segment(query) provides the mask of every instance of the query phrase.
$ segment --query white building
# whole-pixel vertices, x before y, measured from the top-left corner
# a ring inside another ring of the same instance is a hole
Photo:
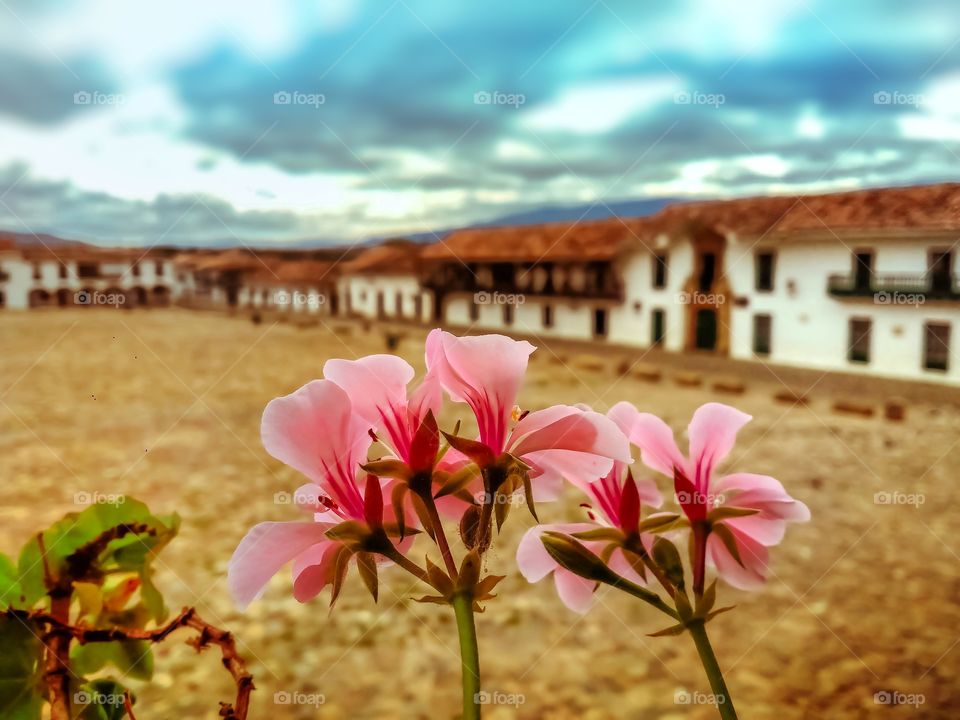
[[[407,241],[392,240],[363,252],[353,259],[342,264],[340,278],[338,282],[338,293],[342,299],[341,313],[348,316],[372,319],[426,322],[431,318],[433,312],[430,294],[420,284],[420,254],[423,246]]]
[[[0,307],[15,309],[75,306],[79,307],[108,306],[140,307],[168,305],[179,293],[172,260],[166,251],[134,249],[105,249],[77,244],[23,246],[10,239],[0,238]]]
[[[671,351],[699,352],[787,365],[956,383],[960,378],[960,365],[953,356],[954,327],[960,319],[960,290],[953,269],[954,247],[960,239],[960,185],[948,184],[927,187],[883,189],[805,197],[775,197],[674,205],[648,218],[462,230],[423,250],[422,284],[436,297],[436,321],[456,327],[615,343],[643,348],[658,344]]]

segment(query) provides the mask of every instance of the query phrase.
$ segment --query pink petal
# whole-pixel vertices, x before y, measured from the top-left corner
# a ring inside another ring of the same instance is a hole
[[[627,558],[621,548],[617,548],[613,552],[608,563],[609,567],[621,576],[637,584],[646,585],[645,581],[636,571],[631,563]]]
[[[556,562],[549,554],[542,543],[540,537],[543,532],[554,531],[568,534],[590,529],[596,526],[585,523],[577,524],[558,524],[538,525],[531,528],[526,532],[519,543],[516,555],[517,565],[522,575],[531,583],[537,582],[559,567]]]
[[[323,487],[348,512],[355,514],[362,510],[359,493],[354,486],[357,466],[366,461],[368,448],[372,441],[368,434],[368,425],[353,413],[350,399],[340,387],[327,379],[310,382],[289,395],[272,400],[265,409],[261,424],[261,436],[265,448],[269,454],[296,469]]]
[[[571,406],[559,405],[530,413],[518,422],[511,434],[509,449],[513,454],[522,457],[528,453],[546,450],[560,449],[591,453],[629,464],[631,460],[628,440],[615,423],[603,415],[590,411],[586,412]]]
[[[753,417],[730,406],[719,403],[707,403],[697,409],[688,427],[689,448],[693,474],[690,478],[699,489],[707,488],[715,466],[726,457],[734,445],[737,433]]]
[[[674,439],[673,431],[663,420],[653,414],[636,412],[628,437],[641,451],[641,461],[650,468],[673,478],[675,467],[686,471],[688,463],[678,448]],[[622,418],[630,410],[622,409],[618,415]]]
[[[594,592],[597,583],[574,574],[562,568],[558,568],[554,573],[554,582],[561,601],[570,609],[581,614],[586,613],[592,605]]]
[[[340,543],[329,541],[307,549],[295,559],[292,570],[293,574],[293,593],[298,602],[304,603],[316,597],[326,585],[333,581],[335,570],[335,561],[341,547]]]
[[[786,491],[780,482],[772,477],[747,473],[735,473],[717,479],[714,484],[714,492],[719,496],[723,496],[723,504],[741,507],[753,507],[763,510],[765,515],[793,522],[806,522],[810,520],[810,512],[805,504],[792,498]]]
[[[754,590],[764,585],[768,558],[768,552],[766,548],[745,537],[734,531],[740,556],[743,561],[743,566],[730,554],[722,540],[715,535],[709,537],[707,543],[707,556],[716,569],[721,578],[734,587],[745,590]]]
[[[354,411],[372,426],[382,430],[384,413],[390,415],[397,408],[407,408],[407,387],[415,375],[413,368],[404,360],[394,355],[379,354],[367,356],[356,360],[332,359],[326,362],[323,369],[324,377],[342,388],[349,397]]]
[[[529,355],[536,349],[530,343],[499,335],[490,335],[459,337],[435,328],[428,336],[426,343],[426,357],[429,377],[435,377],[453,400],[469,404],[477,418],[481,441],[498,454],[502,451],[506,436],[506,427],[527,367]]]
[[[228,586],[237,604],[243,609],[261,595],[267,583],[282,566],[312,546],[327,541],[325,533],[332,525],[312,522],[264,522],[253,527],[239,544],[228,565]]]

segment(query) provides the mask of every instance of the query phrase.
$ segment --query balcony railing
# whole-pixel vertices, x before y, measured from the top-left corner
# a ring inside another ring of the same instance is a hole
[[[827,293],[836,297],[872,297],[880,293],[919,296],[927,300],[960,300],[960,284],[955,276],[938,276],[928,273],[915,274],[872,274],[866,282],[854,275],[829,275],[827,285]]]

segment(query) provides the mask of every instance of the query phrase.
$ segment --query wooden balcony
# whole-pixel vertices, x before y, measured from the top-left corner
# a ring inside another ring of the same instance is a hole
[[[955,301],[960,300],[960,286],[956,276],[938,276],[928,273],[914,274],[872,274],[867,283],[853,275],[829,275],[827,285],[827,291],[829,295],[840,298],[873,298],[882,292],[891,295],[911,295],[931,301],[938,300]]]

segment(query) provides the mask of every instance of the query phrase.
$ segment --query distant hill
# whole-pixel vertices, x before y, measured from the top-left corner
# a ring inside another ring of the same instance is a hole
[[[463,227],[493,227],[509,225],[528,225],[555,222],[572,222],[580,220],[598,220],[614,217],[641,217],[654,214],[668,205],[685,201],[677,198],[654,198],[645,200],[621,201],[593,204],[544,206],[502,216]],[[452,231],[461,227],[426,232],[409,234],[405,236],[416,241],[423,242],[435,241],[438,236],[442,237]]]
[[[11,240],[16,246],[25,248],[41,246],[54,247],[64,247],[69,246],[76,247],[85,246],[89,244],[79,241],[66,239],[42,233],[37,234],[12,232],[8,231],[0,231],[0,240]]]

